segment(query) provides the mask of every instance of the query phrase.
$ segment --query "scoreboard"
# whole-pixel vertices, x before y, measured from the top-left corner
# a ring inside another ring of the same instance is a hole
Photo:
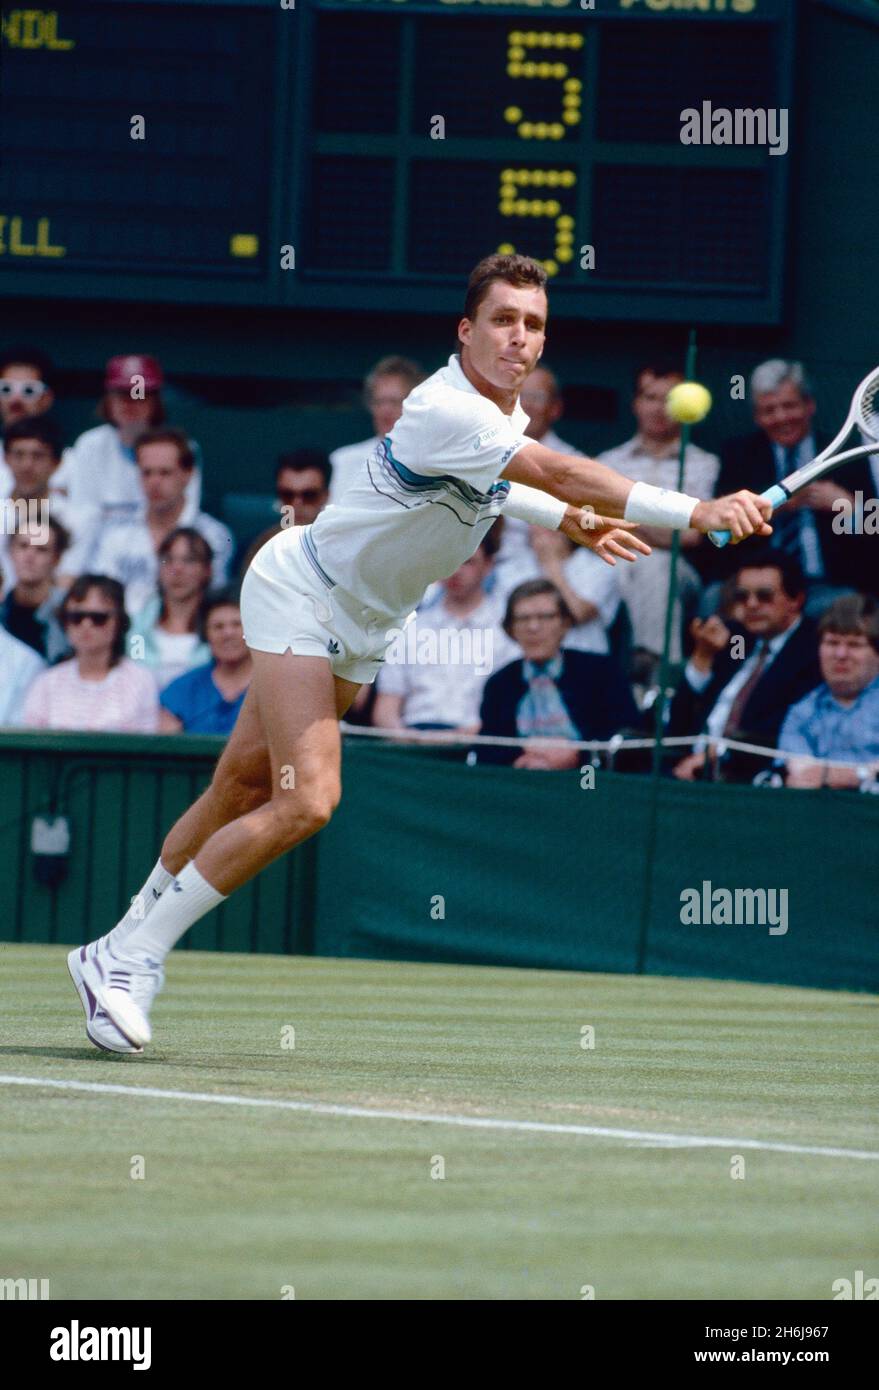
[[[461,304],[464,276],[484,254],[511,249],[538,257],[550,273],[553,314],[613,320],[779,322],[782,308],[788,167],[796,152],[792,120],[789,150],[758,142],[757,115],[789,113],[793,59],[792,0],[321,0],[61,0],[52,8],[3,7],[0,55],[0,294],[263,306],[454,312]],[[736,143],[720,143],[717,112],[749,116]],[[696,144],[681,139],[683,112],[695,112],[703,124]]]

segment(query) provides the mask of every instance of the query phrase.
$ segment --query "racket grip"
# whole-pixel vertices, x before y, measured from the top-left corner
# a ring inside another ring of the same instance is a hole
[[[789,499],[789,495],[781,485],[774,485],[761,494],[762,498],[769,501],[775,510]],[[718,548],[723,548],[731,541],[731,534],[728,530],[708,532],[708,536],[711,542]]]

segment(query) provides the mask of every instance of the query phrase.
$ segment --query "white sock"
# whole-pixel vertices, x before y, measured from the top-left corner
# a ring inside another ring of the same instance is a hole
[[[141,923],[156,905],[164,891],[173,880],[174,876],[165,869],[160,857],[140,891],[132,900],[130,907],[113,929],[100,939],[99,946],[103,947],[107,945],[118,947],[134,928]]]
[[[127,956],[162,961],[187,930],[210,910],[225,900],[226,895],[221,894],[207,882],[196,868],[194,862],[189,862],[154,907],[147,920],[137,923],[124,939],[121,952]]]

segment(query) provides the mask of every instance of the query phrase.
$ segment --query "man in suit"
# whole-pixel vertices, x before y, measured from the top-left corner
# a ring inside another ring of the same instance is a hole
[[[821,681],[815,624],[803,615],[806,585],[800,566],[794,557],[774,549],[740,557],[733,603],[742,620],[743,632],[736,637],[717,614],[692,624],[695,648],[671,705],[668,734],[675,735],[706,733],[713,744],[725,737],[775,748],[786,711]],[[705,766],[705,753],[693,752],[674,767],[675,777],[693,781]]]
[[[523,658],[514,661],[490,677],[483,688],[480,734],[504,737],[549,737],[579,741],[590,739],[606,740],[622,729],[636,725],[638,717],[631,690],[618,664],[608,656],[562,648],[562,642],[574,619],[559,589],[548,579],[532,579],[521,584],[510,594],[503,625],[506,632],[522,648]],[[580,765],[582,752],[562,747],[524,750],[479,747],[479,761],[533,769],[569,769]]]
[[[861,489],[864,497],[872,496],[872,478],[867,460],[853,460],[802,490],[773,515],[772,546],[798,559],[808,582],[807,612],[817,615],[842,590],[877,591],[879,547],[876,537],[846,534],[843,528],[844,514],[839,508],[844,501],[854,507],[854,493]],[[728,442],[722,449],[717,496],[744,487],[760,494],[814,457],[830,440],[814,431],[815,400],[801,363],[772,359],[759,365],[751,375],[750,392],[756,431]],[[726,579],[738,565],[738,557],[730,548],[712,553],[707,545],[700,552],[711,578]]]

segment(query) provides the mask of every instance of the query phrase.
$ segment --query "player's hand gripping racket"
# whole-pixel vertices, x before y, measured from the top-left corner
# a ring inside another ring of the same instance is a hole
[[[879,452],[879,368],[875,368],[860,384],[854,394],[846,422],[835,438],[812,460],[790,474],[780,482],[761,494],[776,510],[796,493],[843,462],[858,457]],[[856,425],[867,442],[860,446],[838,453],[833,453]],[[722,549],[731,539],[730,531],[711,531],[708,536],[714,545]]]

